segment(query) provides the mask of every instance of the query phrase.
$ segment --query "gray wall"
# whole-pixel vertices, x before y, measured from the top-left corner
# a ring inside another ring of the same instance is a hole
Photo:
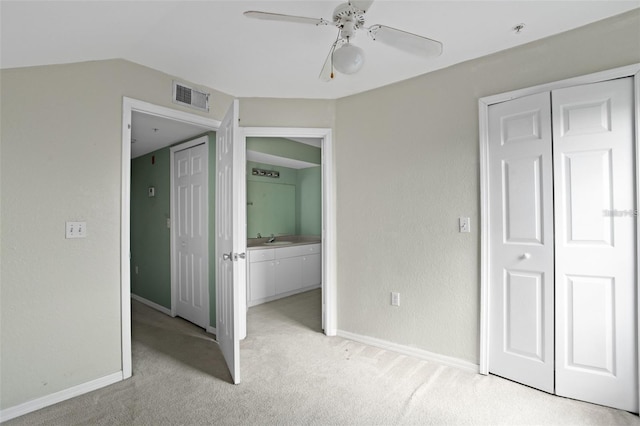
[[[171,103],[171,76],[122,60],[110,60],[75,64],[2,70],[0,75],[1,95],[1,251],[1,321],[0,408],[6,408],[121,371],[120,300],[120,224],[122,96],[126,96],[177,109],[184,109]],[[82,220],[87,222],[87,239],[64,239],[65,220]],[[232,98],[214,90],[211,118],[221,119]]]
[[[640,14],[637,10],[586,27],[369,92],[338,100],[336,110],[336,136],[338,228],[338,325],[339,329],[478,363],[479,327],[479,162],[478,101],[481,97],[640,62]],[[470,216],[472,233],[458,234],[459,216]],[[390,291],[401,292],[401,307],[390,307]]]

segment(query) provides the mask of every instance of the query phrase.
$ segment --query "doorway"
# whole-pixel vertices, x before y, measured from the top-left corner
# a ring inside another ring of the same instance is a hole
[[[215,131],[220,127],[220,121],[129,98],[123,97],[122,131],[121,200],[121,246],[120,250],[121,280],[121,316],[122,368],[123,380],[132,376],[131,340],[131,277],[130,246],[131,228],[130,218],[131,204],[131,168],[132,148],[131,141],[132,119],[134,112],[170,120],[189,125],[198,126]],[[322,226],[323,248],[323,313],[325,334],[332,336],[336,335],[336,306],[335,249],[336,245],[335,230],[335,205],[332,142],[330,129],[303,128],[243,128],[243,134],[247,136],[266,137],[288,137],[321,138],[323,142],[323,157],[322,175],[323,187],[323,213]],[[242,169],[247,166],[243,162]]]
[[[638,412],[637,256],[638,242],[637,215],[637,136],[634,132],[634,95],[637,91],[638,66],[608,72],[583,78],[532,89],[532,93],[509,94],[498,102],[496,97],[481,100],[482,142],[482,277],[481,374],[493,373],[555,394]],[[624,218],[614,218],[616,210],[630,213]]]
[[[336,304],[335,267],[336,263],[335,252],[336,237],[335,232],[335,207],[333,159],[332,146],[332,134],[330,129],[314,128],[268,128],[248,127],[242,129],[245,148],[247,144],[247,139],[254,138],[285,138],[298,141],[302,140],[306,142],[317,141],[321,152],[320,168],[321,191],[321,226],[320,231],[321,269],[322,281],[321,285],[322,315],[322,327],[326,336],[335,336],[337,331],[336,320]],[[241,310],[245,313],[243,325],[246,331],[246,317],[247,305]]]
[[[322,182],[321,178],[322,162],[322,138],[246,137],[247,171],[246,176],[247,200],[246,204],[247,234],[247,306],[251,307],[322,288]],[[321,317],[318,314],[318,324],[312,328],[322,330]],[[318,313],[322,310],[321,298],[318,298]]]
[[[131,340],[131,198],[132,194],[131,181],[131,161],[134,156],[143,155],[161,147],[183,140],[169,134],[163,145],[155,145],[142,153],[136,152],[142,145],[143,140],[136,140],[132,145],[132,131],[134,123],[134,115],[150,120],[148,124],[152,132],[157,133],[152,129],[161,128],[154,123],[158,120],[162,122],[170,122],[175,125],[198,129],[193,135],[216,130],[221,125],[219,121],[157,105],[146,102],[124,97],[123,102],[122,130],[121,199],[121,231],[120,236],[121,244],[120,253],[121,275],[120,279],[121,287],[121,318],[122,368],[123,380],[132,376]],[[154,308],[171,315],[171,311],[157,304]],[[137,145],[134,150],[133,145]]]

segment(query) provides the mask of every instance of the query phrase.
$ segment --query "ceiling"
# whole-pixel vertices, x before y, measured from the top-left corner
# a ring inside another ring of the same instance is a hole
[[[209,132],[210,128],[200,126],[149,114],[133,111],[132,115],[131,146],[131,157],[136,158],[152,152],[158,149],[195,138]],[[247,151],[247,160],[297,169],[318,166],[316,164],[290,159],[282,158],[253,151]],[[288,138],[294,141],[321,148],[322,139],[314,138]]]
[[[252,161],[257,163],[268,164],[276,166],[280,166],[295,169],[303,169],[311,167],[316,167],[320,165],[318,164],[303,161],[264,153],[256,151],[247,150],[246,157],[247,161]]]
[[[205,127],[201,127],[194,124],[189,124],[179,121],[133,111],[132,116],[131,149],[131,157],[136,158],[156,150],[160,148],[172,145],[178,142],[186,141],[193,138],[204,134],[212,129]]]
[[[383,24],[441,41],[445,45],[441,57],[429,59],[418,58],[371,40],[364,31],[360,31],[353,43],[365,49],[366,59],[364,68],[357,74],[349,76],[338,74],[332,82],[322,83],[317,77],[338,31],[333,27],[248,19],[241,14],[246,10],[257,10],[328,19],[340,1],[132,1],[2,1],[0,5],[0,67],[7,68],[121,58],[159,70],[196,84],[208,86],[237,97],[315,98],[335,99],[368,90],[542,38],[640,7],[640,0],[498,1],[406,1],[376,0],[366,15],[366,25]],[[526,25],[519,34],[512,29],[521,22]]]

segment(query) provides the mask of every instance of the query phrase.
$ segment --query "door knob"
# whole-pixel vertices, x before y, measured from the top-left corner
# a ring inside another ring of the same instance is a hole
[[[521,258],[524,259],[529,259],[531,258],[531,254],[529,253],[525,253],[521,255]]]
[[[247,258],[245,253],[240,253],[235,255],[235,259],[233,260],[237,260],[238,258],[243,259]]]
[[[224,253],[223,255],[223,259],[224,261],[231,260],[232,258],[232,252],[228,253],[230,254]]]

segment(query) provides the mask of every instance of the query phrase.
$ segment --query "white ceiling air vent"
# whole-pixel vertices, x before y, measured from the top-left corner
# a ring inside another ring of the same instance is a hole
[[[173,102],[179,104],[209,112],[209,98],[210,94],[198,90],[174,80],[173,83]]]

